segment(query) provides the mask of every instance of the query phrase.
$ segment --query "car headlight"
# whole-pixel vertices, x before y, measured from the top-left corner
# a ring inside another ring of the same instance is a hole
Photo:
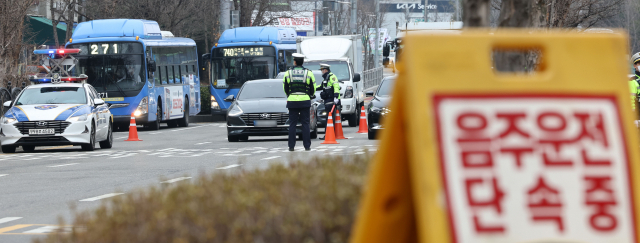
[[[385,116],[390,114],[391,112],[391,110],[385,107],[386,108],[382,108],[380,114],[381,112],[381,115]]]
[[[342,98],[353,98],[353,88],[352,86],[348,86],[346,89],[345,94],[344,92],[344,97]]]
[[[220,108],[220,107],[215,98],[212,94],[211,96],[211,108],[214,109],[219,110]]]
[[[139,116],[143,114],[147,114],[148,112],[148,97],[144,97],[139,104],[137,108],[134,113],[134,116]]]
[[[14,118],[3,117],[1,121],[2,121],[2,124],[11,124],[17,121],[16,120],[15,118]]]
[[[236,104],[234,104],[232,108],[229,110],[228,115],[229,116],[234,116],[232,117],[239,116],[242,114],[243,114],[243,110]]]
[[[75,122],[78,121],[86,121],[88,117],[88,114],[82,114],[84,115],[73,116],[67,119],[67,121]]]
[[[326,113],[328,112],[324,111],[320,113],[321,116],[325,116],[328,114]]]
[[[377,107],[373,106],[370,107],[370,112],[379,113],[382,111],[382,108]]]

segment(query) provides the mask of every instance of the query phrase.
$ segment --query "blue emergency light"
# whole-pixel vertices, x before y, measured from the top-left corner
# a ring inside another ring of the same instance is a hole
[[[33,51],[34,54],[50,54],[48,55],[55,54],[61,55],[68,54],[76,54],[80,52],[80,49],[38,49]]]

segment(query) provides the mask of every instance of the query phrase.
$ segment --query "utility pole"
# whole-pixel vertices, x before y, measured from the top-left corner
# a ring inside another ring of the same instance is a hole
[[[376,69],[379,65],[379,61],[378,63],[379,57],[379,43],[381,38],[380,37],[380,17],[379,4],[379,0],[375,0],[375,4],[376,24],[376,34],[375,38],[376,38],[375,42],[374,59],[374,66]]]
[[[220,0],[220,33],[221,33],[230,28],[230,23],[231,19],[230,14],[230,9],[231,1],[229,0]]]
[[[357,33],[356,25],[357,9],[357,0],[351,0],[351,15],[350,24],[351,34],[354,35]]]
[[[429,8],[428,10],[429,3],[428,5],[428,0],[424,0],[424,17],[423,22],[428,22],[428,16]]]

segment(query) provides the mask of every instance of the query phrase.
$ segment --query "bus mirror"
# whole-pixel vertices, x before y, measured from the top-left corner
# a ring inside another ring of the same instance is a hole
[[[154,60],[150,59],[148,59],[147,63],[148,63],[147,67],[149,72],[155,72],[156,70],[156,62]]]
[[[210,61],[210,55],[212,54],[208,53],[205,53],[207,54],[203,54],[202,57],[203,61],[208,62]]]

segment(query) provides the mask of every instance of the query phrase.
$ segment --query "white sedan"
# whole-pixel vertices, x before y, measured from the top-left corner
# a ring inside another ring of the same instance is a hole
[[[83,150],[90,151],[95,150],[95,143],[99,142],[101,148],[111,148],[113,143],[112,126],[112,116],[106,103],[100,98],[95,90],[91,85],[83,83],[62,83],[58,84],[39,84],[26,87],[13,102],[8,101],[2,104],[6,107],[10,107],[0,120],[0,143],[3,153],[13,153],[19,145],[26,151],[33,151],[36,146],[75,145],[80,145]]]

